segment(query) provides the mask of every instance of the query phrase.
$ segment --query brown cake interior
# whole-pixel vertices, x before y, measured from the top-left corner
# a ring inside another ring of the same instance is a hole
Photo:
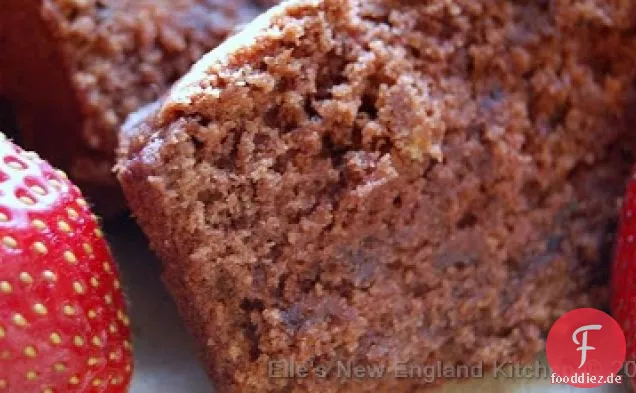
[[[298,364],[323,365],[339,360],[391,366],[394,362],[468,364],[530,361],[542,347],[542,335],[561,314],[577,307],[604,305],[607,268],[618,203],[633,155],[626,142],[633,131],[636,55],[632,3],[585,1],[490,1],[307,0],[287,2],[203,59],[161,102],[132,119],[123,138],[120,179],[137,218],[165,263],[165,279],[204,349],[210,371],[220,392],[413,392],[427,382],[416,379],[267,378],[268,364],[273,360],[294,359]]]

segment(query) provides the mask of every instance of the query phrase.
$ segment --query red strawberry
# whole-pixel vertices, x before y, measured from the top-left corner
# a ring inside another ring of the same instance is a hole
[[[636,174],[630,178],[622,209],[621,222],[617,243],[612,275],[612,308],[613,314],[625,333],[627,344],[627,361],[636,361]],[[636,381],[632,380],[632,384],[636,389]]]
[[[61,171],[57,171],[35,154],[23,151],[0,134],[0,393],[92,393],[103,392],[118,393],[127,391],[132,371],[129,323],[116,267],[98,224],[77,187],[72,184]]]

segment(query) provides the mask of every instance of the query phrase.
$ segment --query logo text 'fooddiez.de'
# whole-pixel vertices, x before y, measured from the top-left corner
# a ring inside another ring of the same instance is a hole
[[[626,352],[626,346],[624,334],[617,322],[609,315],[599,310],[587,308],[574,310],[565,314],[554,324],[549,333],[546,345],[546,352],[549,363],[554,373],[551,379],[555,383],[565,383],[577,387],[594,387],[609,383],[617,383],[617,373],[623,368]]]

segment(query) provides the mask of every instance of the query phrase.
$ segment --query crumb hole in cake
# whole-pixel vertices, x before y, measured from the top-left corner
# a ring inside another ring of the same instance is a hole
[[[550,115],[550,119],[549,120],[551,128],[554,129],[564,122],[570,109],[570,105],[566,103],[567,104],[556,106],[554,107]]]
[[[196,119],[196,123],[197,121],[198,125],[204,128],[210,127],[209,126],[211,122],[211,120],[201,116],[197,116]]]
[[[244,327],[244,333],[250,344],[250,351],[249,353],[251,361],[256,361],[260,357],[261,351],[259,347],[260,335],[258,331],[258,327],[255,323],[248,322]]]
[[[261,313],[264,309],[264,303],[259,299],[248,299],[246,298],[241,301],[240,306],[242,310],[246,313],[246,320],[242,326],[244,334],[250,345],[250,357],[251,361],[256,361],[259,357],[261,353],[259,346],[260,337],[259,328],[256,323],[252,322],[251,313],[256,312]]]
[[[205,144],[197,139],[196,137],[192,137],[191,139],[193,146],[197,151],[203,149],[205,146]]]
[[[279,174],[284,174],[290,164],[295,156],[297,152],[293,150],[289,150],[284,153],[276,157],[275,163],[272,169]]]
[[[278,121],[278,109],[279,108],[276,107],[269,109],[264,113],[263,118],[263,122],[266,127],[273,129],[277,129],[279,128]]]
[[[509,267],[513,270],[517,270],[518,269],[520,264],[518,259],[514,257],[509,257],[504,260],[504,265],[505,265]]]
[[[354,127],[352,130],[351,137],[351,145],[350,149],[356,151],[364,151],[362,130],[358,127]]]
[[[323,151],[325,156],[330,158],[332,163],[333,168],[337,169],[342,167],[344,163],[344,158],[348,150],[344,148],[341,148],[335,145],[332,139],[329,135],[324,135],[322,138],[322,145]]]
[[[307,294],[311,293],[314,289],[319,280],[319,276],[320,276],[318,272],[316,272],[316,276],[314,277],[308,277],[304,279],[299,282],[299,287],[301,291],[303,294]]]
[[[217,190],[207,190],[207,189],[199,192],[197,199],[206,205],[211,204],[213,204],[224,199],[224,195],[220,192]]]
[[[314,98],[317,100],[323,100],[332,98],[332,91],[333,87],[349,82],[347,81],[345,69],[347,65],[347,61],[341,56],[336,55],[333,51],[325,55],[326,58],[333,59],[331,61],[319,70],[319,74],[317,76],[316,85],[317,91]]]
[[[265,146],[268,141],[269,141],[270,137],[268,135],[261,133],[259,133],[254,136],[253,141],[254,144],[257,148]]]
[[[538,206],[542,203],[543,196],[542,195],[541,186],[538,181],[533,179],[525,183],[522,188],[522,193],[525,197],[529,208],[534,208]]]
[[[107,7],[104,0],[100,0],[96,1],[96,8],[99,10],[103,10],[107,8]]]
[[[316,120],[320,119],[320,115],[319,114],[316,110],[314,106],[314,102],[310,99],[305,99],[304,104],[304,110],[307,115],[308,120]]]
[[[379,84],[373,89],[368,89],[362,97],[361,101],[361,105],[359,111],[360,112],[368,115],[369,120],[377,120],[378,110],[376,104],[379,92],[378,90]]]
[[[478,222],[478,218],[475,214],[471,212],[466,212],[462,217],[457,223],[456,226],[458,230],[461,230],[473,228]]]
[[[399,195],[395,197],[393,201],[393,206],[398,209],[400,209],[402,206],[403,201],[402,200],[401,195],[400,197]]]
[[[257,311],[261,311],[265,309],[264,304],[262,300],[258,299],[253,299],[245,298],[241,301],[240,306],[242,310],[250,312],[255,310]]]
[[[286,285],[286,280],[288,279],[289,275],[290,274],[284,273],[278,279],[278,283],[276,287],[276,297],[279,298],[283,298],[284,296]]]

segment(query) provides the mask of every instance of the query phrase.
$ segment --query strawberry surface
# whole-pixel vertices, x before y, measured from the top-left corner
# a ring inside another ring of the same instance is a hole
[[[636,174],[630,178],[623,204],[620,227],[617,240],[615,258],[612,269],[612,313],[621,326],[625,334],[627,346],[627,361],[636,361]],[[636,386],[633,380],[631,385]],[[635,368],[629,366],[628,370]]]
[[[128,318],[117,270],[98,222],[78,188],[71,183],[63,172],[54,169],[34,153],[23,151],[0,134],[0,393],[127,392],[132,370],[132,359]]]

